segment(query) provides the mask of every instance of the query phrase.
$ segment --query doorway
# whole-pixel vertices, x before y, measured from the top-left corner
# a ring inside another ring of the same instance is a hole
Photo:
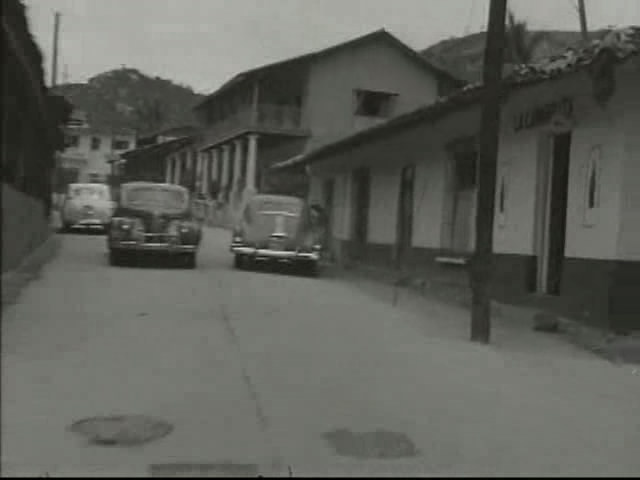
[[[537,252],[537,293],[552,295],[560,295],[565,254],[570,156],[572,136],[570,131],[552,136],[548,161],[543,159],[541,173],[541,187],[539,193],[541,199],[539,221],[540,233]]]
[[[324,181],[323,186],[323,192],[325,216],[324,220],[325,224],[324,226],[325,234],[324,242],[327,247],[330,260],[334,260],[333,247],[333,229],[334,207],[335,180],[332,178]]]
[[[353,257],[356,259],[362,259],[366,244],[368,235],[368,223],[370,198],[370,172],[368,168],[360,168],[354,170],[352,180],[354,189],[353,196],[353,212],[352,216],[353,222],[353,233],[352,237],[354,246],[353,251]]]
[[[403,268],[407,263],[411,247],[413,228],[414,193],[415,171],[414,164],[403,167],[401,174],[399,196],[397,222],[397,243],[396,268]]]

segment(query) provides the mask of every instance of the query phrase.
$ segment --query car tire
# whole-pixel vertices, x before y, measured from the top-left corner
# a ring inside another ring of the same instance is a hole
[[[307,275],[311,277],[317,277],[319,274],[319,263],[316,261],[309,261],[305,266]]]
[[[245,259],[243,255],[239,254],[235,254],[234,257],[234,261],[233,265],[235,269],[243,269],[245,264]]]
[[[185,268],[190,269],[195,269],[197,265],[196,253],[188,253],[184,255],[184,264]]]
[[[109,250],[109,264],[112,266],[119,266],[123,265],[124,261],[124,256],[123,252],[118,251],[114,250]]]

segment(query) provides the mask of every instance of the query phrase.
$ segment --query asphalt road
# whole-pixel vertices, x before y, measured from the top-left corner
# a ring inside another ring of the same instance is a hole
[[[519,349],[483,347],[437,332],[448,313],[438,309],[416,312],[391,306],[390,302],[336,279],[277,273],[232,270],[226,231],[207,230],[196,271],[162,266],[109,267],[104,236],[64,235],[61,253],[2,317],[2,466],[4,475],[169,475],[258,474],[269,475],[638,475],[640,470],[640,375],[557,345],[547,351],[544,342]],[[68,428],[74,422],[95,415],[145,414],[170,423],[174,428],[167,436],[141,446],[92,445]]]

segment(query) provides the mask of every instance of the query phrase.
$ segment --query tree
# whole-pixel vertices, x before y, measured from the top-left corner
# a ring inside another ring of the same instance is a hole
[[[531,33],[528,28],[527,22],[523,20],[518,20],[513,12],[509,9],[507,20],[506,43],[507,48],[505,61],[508,63],[517,64],[528,64],[532,62],[538,47],[544,41],[545,37],[544,32],[539,32]]]
[[[153,99],[144,99],[134,111],[135,115],[139,122],[145,134],[149,134],[159,130],[163,127],[167,117],[165,109],[162,103],[159,99],[155,98]]]

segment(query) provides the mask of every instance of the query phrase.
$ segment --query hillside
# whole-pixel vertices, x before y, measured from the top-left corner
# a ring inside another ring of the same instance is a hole
[[[486,35],[485,31],[465,36],[443,40],[422,51],[421,54],[429,61],[445,69],[455,75],[469,82],[477,82],[482,80],[482,67]],[[579,44],[581,37],[580,32],[575,31],[530,31],[530,35],[540,34],[544,37],[535,52],[534,59],[560,53],[569,48]],[[589,33],[592,39],[600,38],[606,30],[602,30]]]
[[[124,128],[137,130],[141,135],[161,129],[194,124],[195,122],[191,109],[202,97],[190,88],[176,84],[169,80],[148,76],[133,68],[121,68],[93,76],[87,83],[65,84],[56,87],[55,91],[64,96],[77,108],[87,113],[89,124],[97,128],[115,129]]]

